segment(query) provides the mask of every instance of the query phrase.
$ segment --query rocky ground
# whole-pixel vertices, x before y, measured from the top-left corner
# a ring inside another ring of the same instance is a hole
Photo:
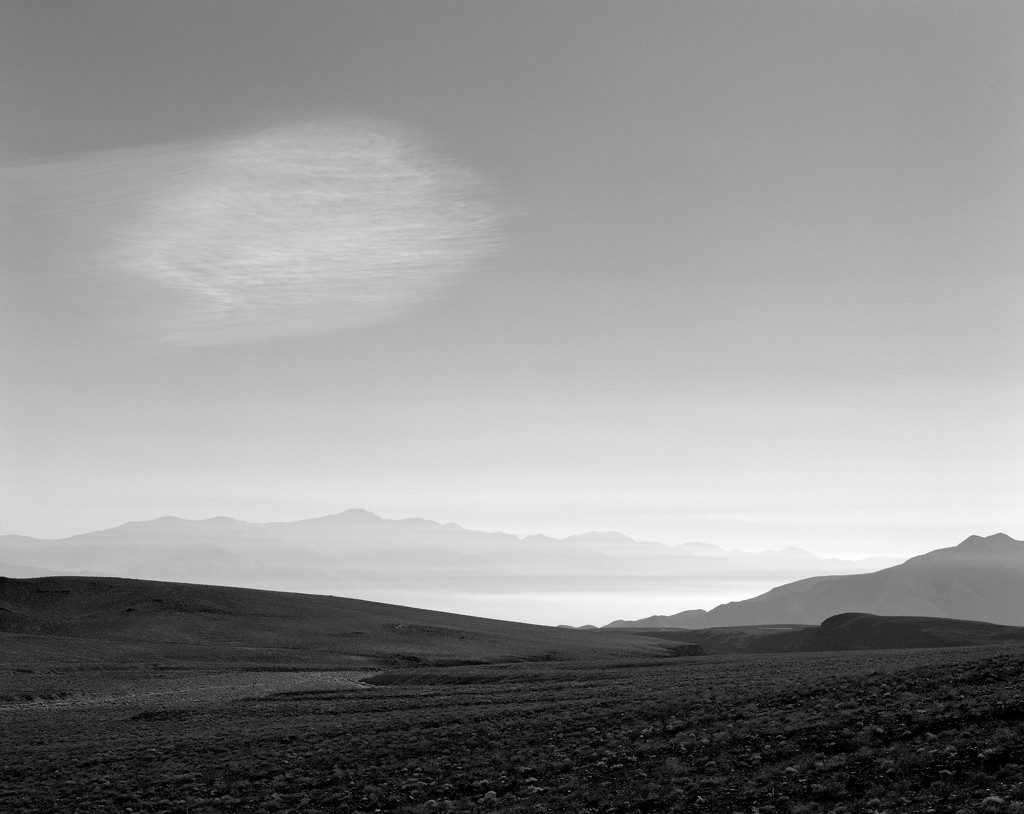
[[[40,684],[44,689],[25,690],[24,677],[20,683],[21,691],[8,691],[0,696],[0,714],[11,716],[20,710],[31,715],[68,709],[114,708],[121,709],[150,709],[154,707],[207,708],[239,699],[260,697],[280,692],[352,686],[366,687],[362,680],[374,674],[366,671],[287,671],[219,672],[184,671],[180,673],[134,674],[127,671],[108,672],[42,676]]]
[[[350,672],[170,673],[145,676],[86,676],[80,689],[59,689],[30,698],[8,696],[0,705],[0,810],[7,812],[413,812],[474,811],[553,812],[698,812],[768,814],[815,812],[1024,812],[1024,648],[963,649],[700,657],[609,662],[548,662],[409,669],[363,676]]]

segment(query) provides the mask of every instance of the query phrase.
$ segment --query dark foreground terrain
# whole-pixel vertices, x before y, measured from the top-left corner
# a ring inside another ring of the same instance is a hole
[[[331,625],[302,621],[302,614],[325,603],[188,586],[114,581],[107,605],[95,586],[7,580],[0,654],[0,812],[450,812],[709,812],[761,814],[812,812],[1024,812],[1024,646],[1010,643],[941,648],[695,655],[675,641],[540,628],[378,606],[335,604]],[[256,599],[265,613],[263,635],[242,618]],[[475,640],[482,656],[476,663],[447,664],[455,656],[464,659]],[[331,628],[337,635],[333,651],[317,654],[311,643],[328,641]],[[137,638],[158,631],[166,640]]]
[[[528,812],[1024,812],[1024,649],[976,648],[871,652],[708,656],[613,663],[539,662],[403,670],[365,675],[338,673],[163,673],[133,682],[123,675],[91,676],[87,694],[5,703],[0,710],[0,812],[377,812],[515,811]]]

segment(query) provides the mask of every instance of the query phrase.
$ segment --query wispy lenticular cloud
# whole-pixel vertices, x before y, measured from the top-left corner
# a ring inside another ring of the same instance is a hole
[[[95,284],[124,299],[115,313],[122,326],[154,342],[184,345],[210,345],[318,333],[386,320],[406,313],[500,248],[499,213],[478,176],[430,152],[400,128],[370,119],[295,124],[215,141],[82,156],[18,169],[18,179],[33,189],[36,213],[74,236],[76,219],[103,237],[75,260]]]

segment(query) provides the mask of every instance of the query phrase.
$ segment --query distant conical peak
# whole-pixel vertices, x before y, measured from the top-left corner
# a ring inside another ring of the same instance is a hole
[[[367,510],[360,508],[351,508],[339,513],[316,518],[314,519],[318,521],[334,521],[334,520],[375,522],[383,520],[383,518]]]
[[[350,508],[341,513],[342,516],[363,517],[367,517],[377,519],[381,519],[380,516],[362,508]]]

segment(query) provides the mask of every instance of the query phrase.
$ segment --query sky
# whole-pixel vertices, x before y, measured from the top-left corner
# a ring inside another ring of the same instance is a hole
[[[795,545],[826,557],[911,556],[983,533],[1024,538],[1024,8],[1020,2],[733,0],[288,1],[6,0],[0,21],[0,532],[55,538],[163,515],[291,521],[361,507],[386,517],[418,516],[479,529],[560,536],[600,529],[673,544],[696,540],[749,551]]]

